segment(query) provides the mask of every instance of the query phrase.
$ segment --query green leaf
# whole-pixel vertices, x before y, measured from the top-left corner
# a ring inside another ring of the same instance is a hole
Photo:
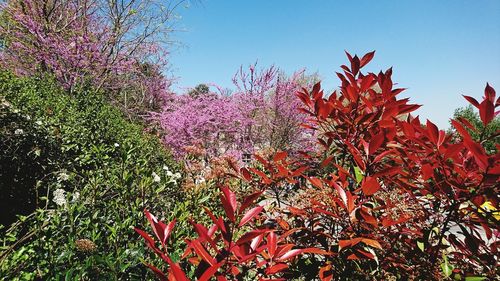
[[[417,245],[419,249],[423,252],[424,252],[424,243],[419,241],[417,241]]]
[[[210,195],[206,196],[204,198],[200,199],[199,204],[200,202],[200,204],[205,202],[209,200],[211,197]]]
[[[473,276],[469,277],[465,277],[465,281],[480,281],[488,279],[486,278],[488,277],[478,276]]]
[[[355,173],[356,181],[358,184],[362,181],[364,176],[362,170],[358,167],[357,166],[355,167],[354,168]]]
[[[445,277],[446,278],[450,276],[451,276],[452,272],[454,268],[450,263],[449,265],[447,257],[443,252],[443,263],[441,263],[441,268]]]

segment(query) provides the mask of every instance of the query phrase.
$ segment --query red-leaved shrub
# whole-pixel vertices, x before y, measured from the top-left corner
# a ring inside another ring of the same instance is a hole
[[[343,73],[337,74],[341,81],[341,89],[326,97],[318,83],[311,90],[303,89],[297,94],[303,103],[301,111],[309,116],[307,127],[315,131],[322,149],[314,154],[302,154],[303,158],[290,160],[286,152],[278,153],[268,159],[255,155],[262,169],[233,167],[234,175],[256,189],[254,194],[246,196],[238,206],[234,193],[224,186],[220,198],[226,215],[218,218],[206,209],[214,224],[206,226],[191,222],[199,237],[186,240],[188,246],[183,257],[187,262],[173,263],[164,248],[158,248],[153,239],[141,230],[137,230],[146,240],[147,244],[169,265],[167,274],[150,265],[157,275],[165,280],[187,280],[185,273],[191,265],[196,269],[193,278],[206,281],[215,276],[218,280],[240,280],[243,276],[263,280],[282,280],[296,278],[331,280],[437,280],[450,278],[460,280],[471,277],[495,278],[498,274],[499,221],[495,213],[499,203],[500,154],[488,155],[481,144],[487,139],[473,140],[467,130],[478,130],[465,119],[451,121],[459,135],[449,135],[429,121],[424,124],[410,114],[420,106],[398,98],[403,89],[393,88],[392,69],[377,74],[360,71],[375,56],[373,52],[360,57],[348,55],[350,66],[342,65]],[[471,97],[464,97],[478,109],[482,121],[485,126],[498,115],[500,103],[493,88],[487,84],[484,97],[479,101]],[[145,212],[162,247],[173,228],[173,223],[166,225]]]

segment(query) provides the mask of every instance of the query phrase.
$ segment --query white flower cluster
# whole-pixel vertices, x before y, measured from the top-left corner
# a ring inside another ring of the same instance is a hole
[[[64,171],[60,173],[59,172],[58,179],[60,181],[67,181],[69,179],[69,175],[65,172]]]
[[[177,184],[177,180],[181,178],[183,176],[178,172],[174,173],[170,170],[168,166],[164,165],[163,168],[163,169],[165,172],[167,180],[168,180],[167,183],[172,183]],[[154,182],[159,183],[161,180],[161,178],[157,173],[153,172],[152,174],[153,180]]]
[[[172,183],[177,184],[177,180],[181,178],[182,177],[180,173],[176,172],[177,173],[173,173],[168,167],[169,166],[164,165],[163,168],[164,172],[165,170],[167,181],[168,179],[167,183]],[[161,177],[155,172],[152,173],[153,181],[157,183],[161,182]]]
[[[66,191],[62,189],[56,189],[53,193],[53,197],[52,201],[57,204],[55,205],[61,206],[65,205],[67,203],[66,198]]]
[[[166,176],[171,179],[170,180],[169,182],[173,182],[176,183],[178,182],[176,181],[182,177],[180,173],[178,172],[174,173],[167,167],[169,166],[164,165],[162,169],[166,171]]]
[[[159,183],[161,180],[160,176],[155,173],[155,172],[152,173],[153,181]]]

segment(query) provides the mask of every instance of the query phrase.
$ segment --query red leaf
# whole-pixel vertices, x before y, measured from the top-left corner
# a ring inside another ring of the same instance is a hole
[[[379,148],[380,148],[383,143],[384,143],[385,137],[383,133],[378,133],[373,136],[372,139],[369,144],[369,155],[371,155]]]
[[[422,106],[423,105],[413,104],[409,104],[407,105],[403,105],[399,107],[399,114],[401,115],[412,112],[416,110]]]
[[[262,179],[262,183],[266,185],[268,185],[272,183],[272,180],[263,172],[254,168],[250,168],[250,172],[251,171],[256,174]]]
[[[365,178],[364,179],[362,185],[362,189],[365,195],[369,196],[372,195],[378,191],[381,187],[379,183],[376,178],[375,178],[369,176]]]
[[[276,260],[282,261],[293,258],[294,257],[303,253],[303,249],[293,249],[284,254]]]
[[[486,99],[480,104],[479,109],[479,114],[482,121],[485,126],[489,124],[493,119],[495,114],[495,110],[493,102],[492,102],[489,100]]]
[[[227,162],[232,169],[236,172],[240,171],[239,170],[238,167],[237,167],[235,162],[229,159],[227,159]]]
[[[321,162],[320,166],[321,168],[325,168],[333,159],[333,156],[329,156],[331,157],[328,157]]]
[[[347,198],[347,203],[348,201],[347,208],[349,213],[351,213],[354,209],[355,205],[354,202],[357,197],[358,196],[353,196],[350,191],[348,191],[346,192]]]
[[[258,206],[251,209],[244,215],[239,224],[239,228],[240,227],[244,225],[253,218],[257,215],[263,210],[263,206]]]
[[[221,197],[221,201],[222,203],[227,216],[233,223],[235,220],[235,213],[237,205],[236,198],[235,194],[228,188],[226,187],[222,187],[221,189],[223,193],[220,197]]]
[[[279,152],[274,155],[273,160],[274,162],[278,162],[284,159],[288,156],[287,152]]]
[[[368,90],[374,83],[374,76],[372,75],[368,75],[364,77],[363,77],[361,82],[360,85],[360,92],[364,92]]]
[[[375,52],[376,51],[373,51],[368,53],[363,56],[360,62],[360,66],[361,68],[367,64],[373,59]]]
[[[171,234],[176,222],[176,221],[175,217],[167,226],[164,232],[165,238],[166,239],[168,239]]]
[[[319,188],[323,188],[324,186],[323,187],[323,183],[319,178],[313,177],[309,177],[309,181],[315,186]]]
[[[220,217],[218,220],[208,208],[204,207],[205,212],[207,213],[215,225],[217,225],[222,232],[226,232],[226,230],[224,224],[224,223]]]
[[[468,96],[463,95],[464,98],[470,103],[477,108],[479,108],[479,103],[475,98]]]
[[[313,97],[316,98],[315,96],[320,92],[321,86],[321,82],[317,82],[313,87],[312,92]]]
[[[470,150],[474,157],[475,161],[480,168],[484,171],[487,169],[488,163],[488,157],[485,152],[483,147],[479,144],[471,140],[464,139],[464,145]]]
[[[216,260],[209,254],[201,243],[196,239],[190,243],[190,244],[198,255],[204,260],[212,266],[216,264]]]
[[[205,226],[198,224],[193,221],[190,221],[190,222],[193,226],[195,230],[201,239],[208,241],[212,246],[212,247],[216,248],[216,245],[212,239],[211,236]]]
[[[423,180],[426,181],[434,176],[434,170],[431,165],[427,164],[423,164],[421,168],[422,176]]]
[[[175,279],[175,281],[190,281],[182,270],[177,263],[169,262],[170,268],[170,272],[174,275]]]
[[[144,238],[147,246],[155,251],[155,252],[160,250],[155,246],[155,243],[153,239],[144,231],[138,228],[134,228],[135,231]]]
[[[160,270],[154,266],[150,264],[146,264],[146,266],[152,270],[158,278],[163,281],[167,281],[168,279],[166,275]]]
[[[363,238],[352,238],[354,239],[343,240],[339,240],[338,247],[339,245],[339,251],[344,248],[349,247],[355,246],[357,244],[362,241]]]
[[[250,248],[255,251],[257,248],[261,243],[264,237],[264,235],[262,234],[257,236],[252,239],[251,238]]]
[[[365,221],[365,222],[374,226],[375,227],[377,227],[378,223],[378,222],[374,216],[370,215],[367,211],[362,208],[357,210],[359,210],[359,213]]]
[[[359,258],[354,254],[352,254],[348,256],[347,259],[350,260],[358,260]]]
[[[428,119],[426,125],[429,139],[435,144],[439,143],[438,142],[439,136],[439,131],[436,125],[431,122]]]
[[[274,232],[270,232],[268,235],[267,240],[267,246],[269,254],[272,257],[274,257],[275,251],[276,253],[277,245],[277,237],[275,233]]]
[[[166,241],[170,235],[173,228],[175,224],[175,219],[171,222],[170,222],[168,226],[164,223],[160,221],[153,215],[148,211],[144,210],[145,215],[151,226],[156,236],[160,241],[163,246],[164,246]]]
[[[218,270],[225,262],[225,259],[220,262],[212,266],[205,271],[198,280],[201,281],[208,281]]]
[[[308,168],[306,166],[302,166],[294,170],[291,174],[291,176],[296,177],[302,175],[303,175],[304,172],[307,171]]]
[[[288,268],[288,265],[284,263],[278,263],[266,269],[266,274],[271,275],[272,275],[279,272],[283,271],[283,270]]]
[[[369,246],[380,249],[382,249],[382,247],[378,241],[372,239],[364,238],[363,237],[362,242]]]
[[[496,94],[494,88],[493,88],[487,83],[486,87],[485,88],[485,99],[489,100],[491,103],[495,103],[495,98]]]
[[[465,140],[472,140],[471,136],[470,135],[464,127],[460,123],[455,120],[452,119],[451,122],[453,126],[462,137]]]
[[[257,154],[254,154],[254,157],[261,163],[266,167],[270,166],[269,165],[269,162]]]
[[[244,234],[237,240],[236,244],[239,245],[240,245],[247,242],[252,240],[256,237],[267,232],[267,230],[264,230],[260,229],[258,230],[253,230]]]
[[[303,92],[298,92],[297,95],[302,102],[306,105],[309,105],[311,102],[310,98],[308,94]]]
[[[356,55],[352,58],[351,63],[351,71],[353,75],[356,75],[358,72],[360,68],[360,60]]]
[[[319,275],[321,281],[330,281],[333,279],[333,275],[331,272],[331,266],[330,264],[320,268]]]
[[[345,145],[346,143],[347,147],[355,161],[359,168],[363,171],[365,171],[366,167],[366,165],[362,158],[360,153],[358,149],[353,146],[350,142],[346,141],[345,140]]]
[[[241,168],[240,171],[240,172],[243,176],[246,181],[250,182],[252,179],[252,177],[249,171],[245,168]]]
[[[262,191],[259,191],[246,196],[241,204],[239,211],[241,213],[252,204],[254,203],[254,201],[260,197],[262,193]]]
[[[339,195],[342,200],[342,201],[345,205],[346,208],[348,205],[348,201],[346,193],[342,187],[336,183],[334,181],[333,185]]]
[[[317,254],[325,256],[327,256],[331,255],[331,253],[317,248],[305,248],[303,249],[294,249],[287,252],[277,259],[277,260],[282,261],[286,261],[284,260],[290,259],[298,255],[303,254]]]

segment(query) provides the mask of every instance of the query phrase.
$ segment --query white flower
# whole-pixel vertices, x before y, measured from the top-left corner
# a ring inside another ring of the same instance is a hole
[[[154,171],[152,174],[153,177],[153,181],[158,183],[159,182],[161,181],[160,175],[159,177]]]
[[[175,177],[173,178],[180,179],[181,178],[181,174],[178,172],[173,175]]]
[[[205,183],[205,178],[202,176],[196,176],[195,180],[195,184],[198,185]]]
[[[58,206],[62,206],[66,204],[66,199],[65,190],[61,189],[56,189],[53,193],[53,197],[52,201],[58,205]]]
[[[14,135],[20,135],[24,133],[25,132],[21,129],[16,129],[14,133],[16,134]]]
[[[72,203],[76,202],[76,200],[77,202],[80,196],[80,193],[77,191],[73,193],[72,199]]]
[[[114,143],[115,148],[116,147],[117,147],[121,146],[117,143]]]
[[[39,126],[40,126],[44,123],[43,122],[39,120],[34,123]]]
[[[168,166],[164,165],[163,166],[163,170],[168,171],[169,170]]]
[[[67,181],[69,179],[69,175],[64,172],[62,172],[58,175],[58,179],[61,181]]]
[[[167,177],[173,177],[173,173],[172,172],[168,170],[166,173]]]

